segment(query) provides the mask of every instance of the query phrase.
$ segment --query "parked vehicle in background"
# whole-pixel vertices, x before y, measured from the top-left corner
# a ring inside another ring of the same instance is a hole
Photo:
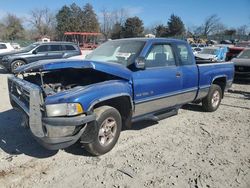
[[[237,57],[232,59],[232,62],[234,62],[235,68],[235,78],[238,79],[250,79],[250,48],[247,48],[243,50]]]
[[[199,65],[195,60],[191,48],[185,41],[160,38],[134,38],[109,41],[100,46],[87,56],[84,61],[70,59],[41,61],[26,65],[15,70],[15,76],[8,78],[10,97],[12,106],[21,110],[24,115],[24,122],[30,122],[27,125],[38,142],[48,149],[55,149],[66,148],[79,140],[88,151],[94,155],[101,155],[111,150],[118,140],[122,127],[130,127],[132,121],[147,120],[152,120],[156,121],[176,114],[181,106],[188,103],[202,101],[202,105],[205,111],[212,112],[217,110],[224,95],[224,91],[228,89],[232,84],[234,72],[234,63],[211,63]]]
[[[23,65],[31,63],[39,60],[54,59],[69,58],[69,57],[81,55],[81,51],[79,47],[75,44],[70,42],[47,42],[45,43],[41,42],[37,42],[19,51],[14,52],[12,53],[2,54],[2,59],[0,63],[0,65],[1,65],[9,71],[12,72],[19,67]]]
[[[229,46],[228,51],[226,55],[226,61],[229,61],[233,58],[237,57],[240,53],[241,52],[244,50],[244,47],[230,47]]]
[[[243,41],[236,43],[236,45],[234,46],[239,47],[246,47],[250,48],[250,41]]]
[[[9,43],[6,43],[0,42],[0,55],[4,53],[10,52],[15,50],[13,46]]]
[[[197,47],[192,49],[193,51],[194,56],[195,55],[201,52],[203,50],[201,48]]]
[[[221,44],[232,45],[233,44],[232,41],[228,40],[223,40],[219,43]]]
[[[21,48],[21,46],[17,43],[12,43],[10,44],[14,47],[13,48],[17,50]]]
[[[81,60],[86,59],[84,58],[94,50],[82,50],[82,54],[78,56],[74,56],[67,58],[70,59],[76,59]]]
[[[195,56],[196,60],[201,61],[199,62],[204,61],[204,63],[208,62],[211,61],[209,62],[214,62],[225,61],[226,57],[226,55],[228,48],[226,47],[206,47],[202,49],[201,52],[196,54]]]

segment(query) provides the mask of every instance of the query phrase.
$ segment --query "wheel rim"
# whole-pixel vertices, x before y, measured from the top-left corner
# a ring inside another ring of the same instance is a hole
[[[220,101],[220,95],[219,91],[216,90],[213,94],[212,99],[212,105],[215,109],[217,107]]]
[[[23,65],[25,64],[21,61],[16,61],[13,67],[14,69],[14,70]]]
[[[106,118],[108,119],[105,119],[101,125],[100,129],[99,130],[98,138],[99,142],[102,146],[106,146],[110,144],[113,141],[117,131],[117,124],[114,118],[110,117]]]

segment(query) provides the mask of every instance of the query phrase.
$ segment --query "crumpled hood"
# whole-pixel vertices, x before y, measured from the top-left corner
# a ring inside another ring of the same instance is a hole
[[[212,59],[216,57],[216,55],[208,54],[199,54],[201,53],[194,55],[198,58],[207,60]]]
[[[39,61],[25,65],[22,66],[15,70],[14,73],[17,74],[27,73],[38,72],[48,71],[64,69],[70,68],[77,69],[93,69],[102,72],[110,74],[124,79],[131,80],[132,73],[130,70],[123,66],[119,64],[115,63],[109,63],[96,61],[86,60],[66,59],[58,59],[54,60],[45,60]]]
[[[230,61],[235,62],[233,63],[237,66],[246,66],[250,67],[250,59],[244,59],[238,58],[234,58]]]

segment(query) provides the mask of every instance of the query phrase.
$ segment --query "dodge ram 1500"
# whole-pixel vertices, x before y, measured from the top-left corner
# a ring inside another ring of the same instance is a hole
[[[224,95],[224,91],[232,85],[234,70],[234,66],[232,62],[200,64],[196,62],[191,49],[185,41],[170,39],[135,38],[115,40],[106,42],[96,49],[83,60],[65,59],[40,61],[22,66],[14,71],[15,75],[8,78],[10,99],[12,106],[22,112],[25,121],[35,139],[48,149],[56,149],[65,148],[80,140],[87,150],[94,155],[101,155],[111,150],[116,143],[123,127],[130,127],[132,122],[144,119],[159,120],[177,114],[178,110],[182,105],[193,102],[201,102],[205,111],[211,112],[217,110]]]

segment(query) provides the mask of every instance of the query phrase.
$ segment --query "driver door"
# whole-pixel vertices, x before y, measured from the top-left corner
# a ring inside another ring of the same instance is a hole
[[[133,73],[134,87],[135,112],[134,116],[138,116],[143,115],[174,106],[178,104],[178,97],[176,97],[181,90],[182,84],[181,67],[177,66],[172,47],[170,44],[156,44],[158,43],[152,45],[151,49],[145,58],[146,60],[146,69],[137,71]]]

